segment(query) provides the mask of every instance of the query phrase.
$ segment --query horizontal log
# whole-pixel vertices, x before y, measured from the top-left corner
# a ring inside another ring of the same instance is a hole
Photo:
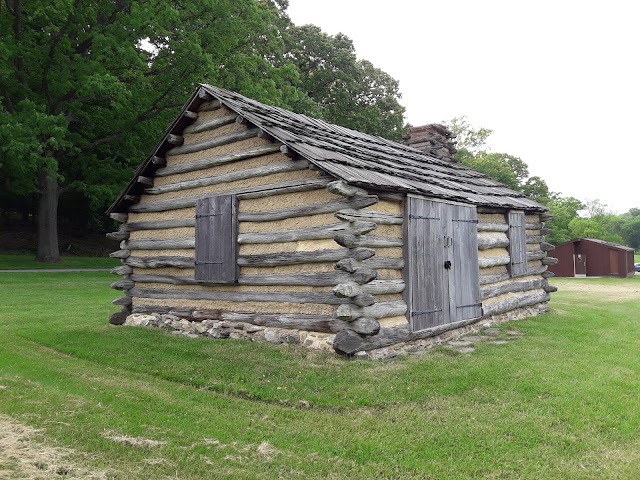
[[[129,232],[133,231],[167,229],[172,228],[195,227],[195,218],[183,218],[179,219],[165,220],[152,221],[132,222],[121,225],[121,230]]]
[[[558,291],[558,287],[552,285],[546,284],[544,287],[544,291],[548,293],[552,293]]]
[[[404,268],[404,259],[400,258],[374,257],[363,261],[358,261],[353,258],[346,258],[337,262],[335,266],[336,269],[352,273],[363,267],[374,269],[400,269]]]
[[[358,307],[351,304],[343,304],[339,306],[336,312],[336,316],[340,319],[348,321],[356,319],[360,317],[368,317],[377,319],[387,317],[403,315],[406,313],[407,307],[404,301],[394,301],[392,302],[381,302],[370,306],[362,307]]]
[[[354,222],[352,221],[364,220],[371,221],[381,225],[400,225],[404,222],[402,216],[373,211],[365,210],[344,209],[337,212],[335,215],[338,219]],[[352,198],[358,198],[357,196]]]
[[[200,123],[193,124],[186,127],[183,131],[184,134],[194,134],[203,132],[213,130],[222,126],[234,123],[237,116],[236,114],[231,114],[218,118]]]
[[[348,323],[330,316],[303,314],[268,314],[246,313],[221,312],[213,319],[217,320],[248,323],[259,326],[310,331],[325,333],[335,333],[349,327]],[[197,319],[208,319],[205,313],[204,318],[197,311],[193,313]]]
[[[361,188],[350,185],[342,180],[338,180],[330,183],[327,186],[328,191],[334,194],[349,197],[360,195],[368,195],[367,191]]]
[[[555,265],[558,263],[558,259],[553,257],[546,257],[542,259],[541,260],[542,264],[545,265]]]
[[[203,87],[201,87],[198,91],[198,98],[199,98],[207,102],[212,102],[212,105],[216,105],[215,101],[216,103],[217,101],[217,105],[214,109],[220,108],[221,104],[219,101],[215,100],[215,97]],[[204,111],[201,108],[200,111]]]
[[[185,181],[146,189],[145,193],[153,195],[186,190],[208,186],[262,177],[275,174],[303,170],[307,168],[308,164],[307,160],[301,160],[297,161],[290,161],[232,172],[211,177],[204,177],[193,180]]]
[[[167,134],[166,139],[167,142],[173,145],[177,145],[178,146],[183,145],[184,141],[184,140],[183,136],[174,134]]]
[[[122,296],[112,301],[112,304],[117,305],[131,306],[132,304],[132,297],[128,296]]]
[[[353,304],[359,307],[367,307],[373,305],[375,302],[375,298],[372,294],[363,293],[358,295],[357,295],[351,299]]]
[[[119,231],[121,230],[114,232],[110,232],[106,234],[106,238],[111,240],[120,241],[128,239],[130,235],[128,231]]]
[[[155,174],[156,176],[163,177],[176,174],[200,170],[237,161],[265,155],[279,151],[279,144],[271,144],[247,149],[239,151],[206,158],[195,161],[178,164],[158,169]]]
[[[222,301],[239,302],[267,302],[300,303],[307,303],[333,305],[339,305],[349,301],[349,299],[340,298],[330,293],[307,292],[303,293],[293,292],[229,292],[207,291],[172,290],[145,289],[136,287],[130,290],[130,295],[134,297],[158,299],[177,299]]]
[[[477,225],[477,231],[482,232],[507,232],[509,229],[509,225],[500,223],[489,223],[479,222]]]
[[[367,317],[361,317],[348,323],[348,329],[365,336],[373,335],[377,334],[380,330],[380,325],[379,321],[373,318]]]
[[[198,118],[199,117],[199,113],[194,111],[186,110],[184,111],[183,112],[183,116],[192,120],[194,120]]]
[[[507,280],[511,277],[509,273],[502,273],[499,274],[480,275],[479,281],[480,285],[484,285],[496,283]]]
[[[370,247],[372,248],[379,247],[383,248],[388,247],[399,247],[403,245],[402,238],[394,238],[370,236],[357,236],[350,234],[339,234],[334,236],[334,239],[338,244],[347,248],[362,247]]]
[[[378,202],[378,197],[373,195],[366,195],[320,204],[303,205],[299,207],[259,212],[241,212],[239,215],[239,221],[254,222],[268,222],[310,215],[316,215],[328,213],[334,213],[344,208],[352,208],[356,209],[363,208],[374,204]]]
[[[289,158],[299,158],[299,156],[296,152],[286,145],[282,145],[280,148],[281,153]]]
[[[349,251],[342,249],[335,250],[323,250],[267,254],[247,255],[238,257],[238,266],[269,267],[312,263],[335,262],[347,257]]]
[[[349,233],[353,235],[361,235],[376,229],[376,224],[371,222],[357,222],[349,223],[345,222],[340,224],[317,227],[309,227],[301,229],[255,233],[247,233],[239,234],[237,240],[239,244],[263,244],[287,242],[306,240],[313,240],[333,238],[336,233]]]
[[[540,215],[540,220],[543,222],[547,222],[553,220],[555,217],[553,215],[544,213]]]
[[[127,222],[128,218],[128,214],[126,213],[120,213],[116,212],[114,213],[110,213],[110,218],[116,221],[116,222],[123,223]]]
[[[517,308],[521,308],[531,306],[540,303],[548,302],[550,299],[550,295],[545,292],[538,292],[529,295],[512,297],[492,304],[487,306],[483,305],[483,315],[485,316],[502,314],[508,312]]]
[[[153,178],[142,176],[138,176],[137,181],[137,183],[144,185],[148,187],[152,187],[154,183]]]
[[[544,227],[546,228],[540,228],[540,234],[544,236],[546,236],[550,235],[553,231],[552,229]]]
[[[257,187],[249,187],[233,189],[220,193],[237,195],[241,198],[263,198],[286,193],[293,193],[314,190],[326,185],[328,178],[312,178],[304,180],[297,180],[273,184],[269,184]],[[139,213],[158,212],[191,207],[195,206],[196,202],[201,199],[211,197],[210,193],[192,196],[186,196],[173,199],[142,204],[132,206],[128,211]]]
[[[111,274],[120,275],[129,275],[133,272],[133,268],[131,266],[127,265],[121,265],[111,269],[110,272]]]
[[[134,281],[129,279],[126,279],[114,282],[109,286],[113,289],[120,290],[129,290],[133,288],[134,286]]]
[[[178,238],[174,239],[170,238],[168,239],[149,239],[129,240],[125,240],[122,245],[123,249],[134,250],[150,250],[173,249],[195,249],[195,238]]]
[[[541,250],[536,250],[538,251],[531,251],[527,252],[527,260],[530,261],[536,260],[540,260],[546,257],[546,252]]]
[[[547,279],[555,276],[555,273],[550,271],[547,271],[542,273],[543,278],[545,278]]]
[[[527,236],[526,239],[526,243],[529,244],[536,244],[543,243],[545,238],[544,236]]]
[[[109,323],[113,325],[120,325],[124,324],[129,313],[128,311],[122,311],[111,314],[109,318]]]
[[[219,109],[223,106],[222,102],[216,99],[205,103],[201,104],[198,109],[199,112],[205,112],[214,111]],[[213,98],[210,95],[209,93],[209,98]]]
[[[515,281],[498,285],[485,286],[480,289],[481,299],[484,300],[508,293],[529,291],[543,288],[546,283],[546,280],[542,278],[533,279],[524,281]]]
[[[525,230],[540,230],[543,226],[545,224],[541,223],[525,223]]]
[[[308,286],[312,287],[333,286],[338,282],[343,281],[348,281],[352,278],[348,274],[334,273],[316,273],[312,274],[284,274],[280,275],[276,274],[264,275],[241,275],[238,280],[238,285],[261,286]],[[198,281],[191,277],[182,277],[163,275],[133,274],[130,279],[140,283],[158,283],[180,285],[200,285],[205,284],[208,282]]]
[[[129,257],[131,253],[129,250],[120,250],[113,252],[108,256],[111,258],[125,259]]]
[[[549,243],[545,242],[541,243],[541,250],[545,251],[546,252],[551,251],[555,249],[555,246]]]
[[[377,272],[372,269],[363,267],[358,269],[351,274],[353,281],[359,284],[367,284],[377,279]]]
[[[364,247],[358,247],[349,249],[349,256],[359,261],[365,260],[375,256],[376,253],[375,249],[368,248]]]
[[[527,275],[533,275],[544,274],[547,270],[547,266],[545,265],[540,265],[542,266],[530,267],[530,265],[527,269]]]
[[[511,261],[509,256],[502,256],[498,257],[479,258],[479,268],[487,268],[504,265],[508,265]]]
[[[478,241],[478,250],[487,250],[493,248],[508,247],[510,243],[509,239],[505,237],[488,237],[490,238],[483,237],[479,237],[477,243]]]
[[[151,163],[157,167],[160,168],[165,167],[167,162],[165,157],[156,156],[152,156],[154,157],[151,157]],[[157,171],[156,174],[157,176]]]
[[[128,203],[134,205],[139,203],[140,201],[140,196],[127,194],[123,196],[123,200]]]
[[[195,261],[193,257],[171,256],[142,257],[130,256],[125,261],[126,264],[133,267],[142,268],[163,268],[167,267],[184,268],[195,268]]]
[[[219,136],[200,142],[189,144],[183,144],[169,150],[166,154],[168,156],[172,156],[192,153],[244,140],[257,137],[261,131],[258,127],[241,131]]]
[[[399,293],[403,292],[405,288],[405,284],[403,280],[375,280],[363,285],[358,284],[354,282],[343,283],[336,285],[333,289],[334,294],[341,297],[354,297],[361,294],[366,294],[381,295]]]
[[[402,342],[413,341],[419,340],[431,337],[478,322],[481,318],[474,318],[414,332],[411,331],[411,327],[407,324],[399,325],[388,327],[381,327],[379,332],[375,335],[367,336],[359,335],[352,330],[344,330],[338,333],[335,338],[333,344],[334,349],[339,353],[347,355],[351,355],[359,351],[367,351],[384,347]]]

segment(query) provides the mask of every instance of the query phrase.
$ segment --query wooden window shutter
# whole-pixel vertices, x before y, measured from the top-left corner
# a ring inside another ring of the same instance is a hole
[[[523,211],[510,211],[508,215],[509,232],[510,276],[518,276],[525,275],[527,271],[527,258],[526,235],[526,230],[525,215]]]
[[[442,209],[442,204],[408,196],[407,203],[407,253],[407,277],[409,313],[409,321],[413,331],[417,331],[444,324],[447,317],[445,310],[448,306],[445,302],[444,290],[446,290],[444,265],[444,243]]]
[[[237,249],[237,198],[233,195],[220,195],[198,200],[196,205],[195,271],[195,280],[213,283],[233,283],[238,280]]]
[[[482,316],[482,308],[480,294],[477,235],[477,208],[459,205],[447,205],[451,221],[449,235],[450,239],[446,254],[451,263],[449,274],[450,322],[454,322]]]

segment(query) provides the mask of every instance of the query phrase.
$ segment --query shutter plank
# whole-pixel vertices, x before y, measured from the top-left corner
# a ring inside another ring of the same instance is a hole
[[[525,222],[525,216],[523,211],[510,211],[508,215],[509,229],[509,252],[511,260],[510,265],[510,270],[511,276],[518,276],[525,275],[527,271],[527,256]]]

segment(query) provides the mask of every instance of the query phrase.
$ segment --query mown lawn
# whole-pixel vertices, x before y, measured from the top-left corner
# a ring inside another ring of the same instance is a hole
[[[112,268],[120,264],[119,260],[106,257],[61,257],[60,262],[54,263],[41,263],[36,261],[34,256],[32,255],[0,254],[0,270],[33,269],[58,269],[81,268]]]
[[[640,279],[559,279],[552,282],[561,288],[553,297],[551,314],[502,326],[525,334],[505,345],[482,345],[472,354],[456,354],[444,349],[417,356],[381,362],[351,361],[295,348],[226,340],[187,339],[151,329],[112,327],[106,322],[116,293],[107,287],[114,278],[104,272],[0,274],[0,425],[31,426],[42,430],[23,445],[35,451],[31,465],[40,474],[60,478],[92,478],[143,479],[403,478],[413,479],[640,479]],[[2,455],[3,438],[0,427],[0,479],[4,468],[12,479],[27,467],[17,459]],[[59,462],[36,460],[45,447],[65,448]]]

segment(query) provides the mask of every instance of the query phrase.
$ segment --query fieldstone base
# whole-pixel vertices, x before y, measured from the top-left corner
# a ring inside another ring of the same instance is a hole
[[[227,338],[255,341],[265,341],[278,344],[296,344],[312,349],[333,352],[333,341],[336,334],[330,334],[300,330],[258,326],[251,323],[215,320],[192,321],[169,314],[152,313],[150,314],[132,314],[127,316],[124,325],[133,326],[162,328],[174,334],[186,336],[192,338],[204,337],[220,339]],[[411,354],[421,354],[441,345],[463,353],[473,353],[475,344],[482,343],[492,343],[497,344],[506,343],[508,339],[518,337],[517,332],[506,333],[505,338],[497,338],[502,331],[492,327],[505,322],[524,319],[547,312],[549,307],[545,304],[538,304],[533,306],[516,309],[507,313],[484,318],[476,323],[424,339],[399,343],[385,347],[356,353],[352,357],[376,360]]]

